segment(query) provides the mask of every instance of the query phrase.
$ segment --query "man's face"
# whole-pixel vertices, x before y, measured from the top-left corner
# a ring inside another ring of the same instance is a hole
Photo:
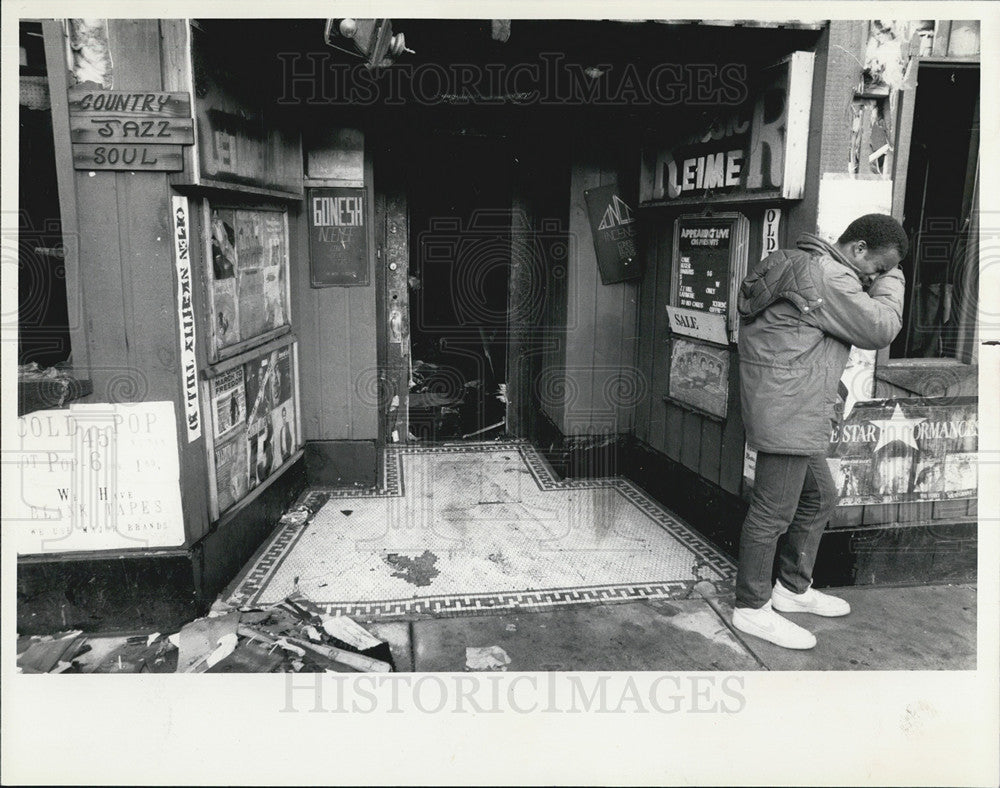
[[[865,240],[857,240],[849,243],[844,251],[847,256],[853,263],[862,279],[866,284],[870,284],[873,280],[884,273],[893,269],[900,263],[901,259],[898,249],[894,246],[887,246],[876,249],[870,248]]]

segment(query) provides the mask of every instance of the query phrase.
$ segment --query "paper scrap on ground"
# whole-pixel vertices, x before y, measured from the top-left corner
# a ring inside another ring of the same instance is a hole
[[[378,646],[382,642],[373,636],[366,630],[347,616],[338,616],[324,615],[323,620],[323,627],[327,634],[344,642],[362,651]]]
[[[216,649],[223,638],[228,635],[236,635],[241,613],[235,611],[215,618],[201,618],[189,623],[182,628],[179,634],[179,651],[177,672],[204,672],[209,667],[206,660]]]
[[[235,651],[238,641],[236,632],[226,634],[219,639],[217,648],[206,658],[206,665],[209,669],[231,654]]]
[[[498,645],[483,647],[466,647],[466,669],[472,671],[505,671],[511,661],[509,655]]]

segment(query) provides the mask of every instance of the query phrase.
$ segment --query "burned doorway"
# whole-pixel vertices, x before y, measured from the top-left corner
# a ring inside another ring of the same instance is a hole
[[[492,439],[506,434],[506,399],[508,316],[511,246],[510,234],[512,189],[511,157],[506,139],[477,132],[433,129],[418,135],[411,142],[414,152],[407,163],[407,199],[409,210],[409,255],[408,286],[410,345],[410,386],[408,400],[408,439],[424,441]]]

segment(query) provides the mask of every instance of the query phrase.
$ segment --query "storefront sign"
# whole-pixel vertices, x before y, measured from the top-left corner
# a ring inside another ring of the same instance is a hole
[[[189,249],[189,214],[187,197],[175,195],[172,199],[172,213],[177,282],[178,317],[180,329],[180,354],[183,382],[185,416],[188,443],[201,437],[201,421],[197,374],[196,347],[196,333],[192,292],[193,285]]]
[[[921,398],[860,402],[855,405],[849,416],[832,430],[828,462],[840,495],[840,505],[880,504],[974,498],[977,494],[978,415],[976,398],[968,397],[947,399]]]
[[[803,195],[814,55],[809,52],[796,52],[763,73],[760,88],[745,106],[676,144],[660,135],[651,138],[643,148],[640,184],[640,203],[703,202],[709,197],[731,200],[765,196],[798,199]]]
[[[73,160],[75,169],[88,170],[149,171],[179,171],[183,169],[182,145],[194,144],[194,133],[189,94],[181,92],[144,91],[137,92],[94,90],[73,86],[68,93]]]
[[[729,381],[729,349],[682,339],[673,339],[668,392],[671,399],[719,418],[725,418],[727,413]]]
[[[3,522],[21,554],[178,546],[185,542],[179,482],[179,463],[174,404],[166,401],[129,404],[96,403],[71,406],[67,409],[37,411],[18,419],[18,435],[8,460],[13,467],[3,497]]]
[[[301,134],[290,126],[282,128],[255,74],[263,78],[264,73],[247,60],[245,53],[231,46],[228,39],[191,25],[191,55],[196,84],[194,107],[197,142],[196,172],[192,173],[192,182],[223,187],[238,185],[252,192],[276,192],[301,198],[303,191],[303,160]]]
[[[584,191],[595,250],[602,283],[606,285],[640,277],[642,273],[636,246],[636,219],[629,205],[622,199],[617,185],[611,184]]]
[[[369,284],[368,235],[368,221],[364,188],[348,187],[308,188],[306,204],[308,223],[310,258],[310,279],[313,287],[320,287]]]

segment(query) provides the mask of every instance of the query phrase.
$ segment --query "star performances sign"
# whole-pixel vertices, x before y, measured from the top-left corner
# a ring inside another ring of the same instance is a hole
[[[857,403],[847,418],[832,428],[828,462],[840,495],[839,505],[894,503],[976,498],[977,491],[978,412],[975,398],[887,400]]]

